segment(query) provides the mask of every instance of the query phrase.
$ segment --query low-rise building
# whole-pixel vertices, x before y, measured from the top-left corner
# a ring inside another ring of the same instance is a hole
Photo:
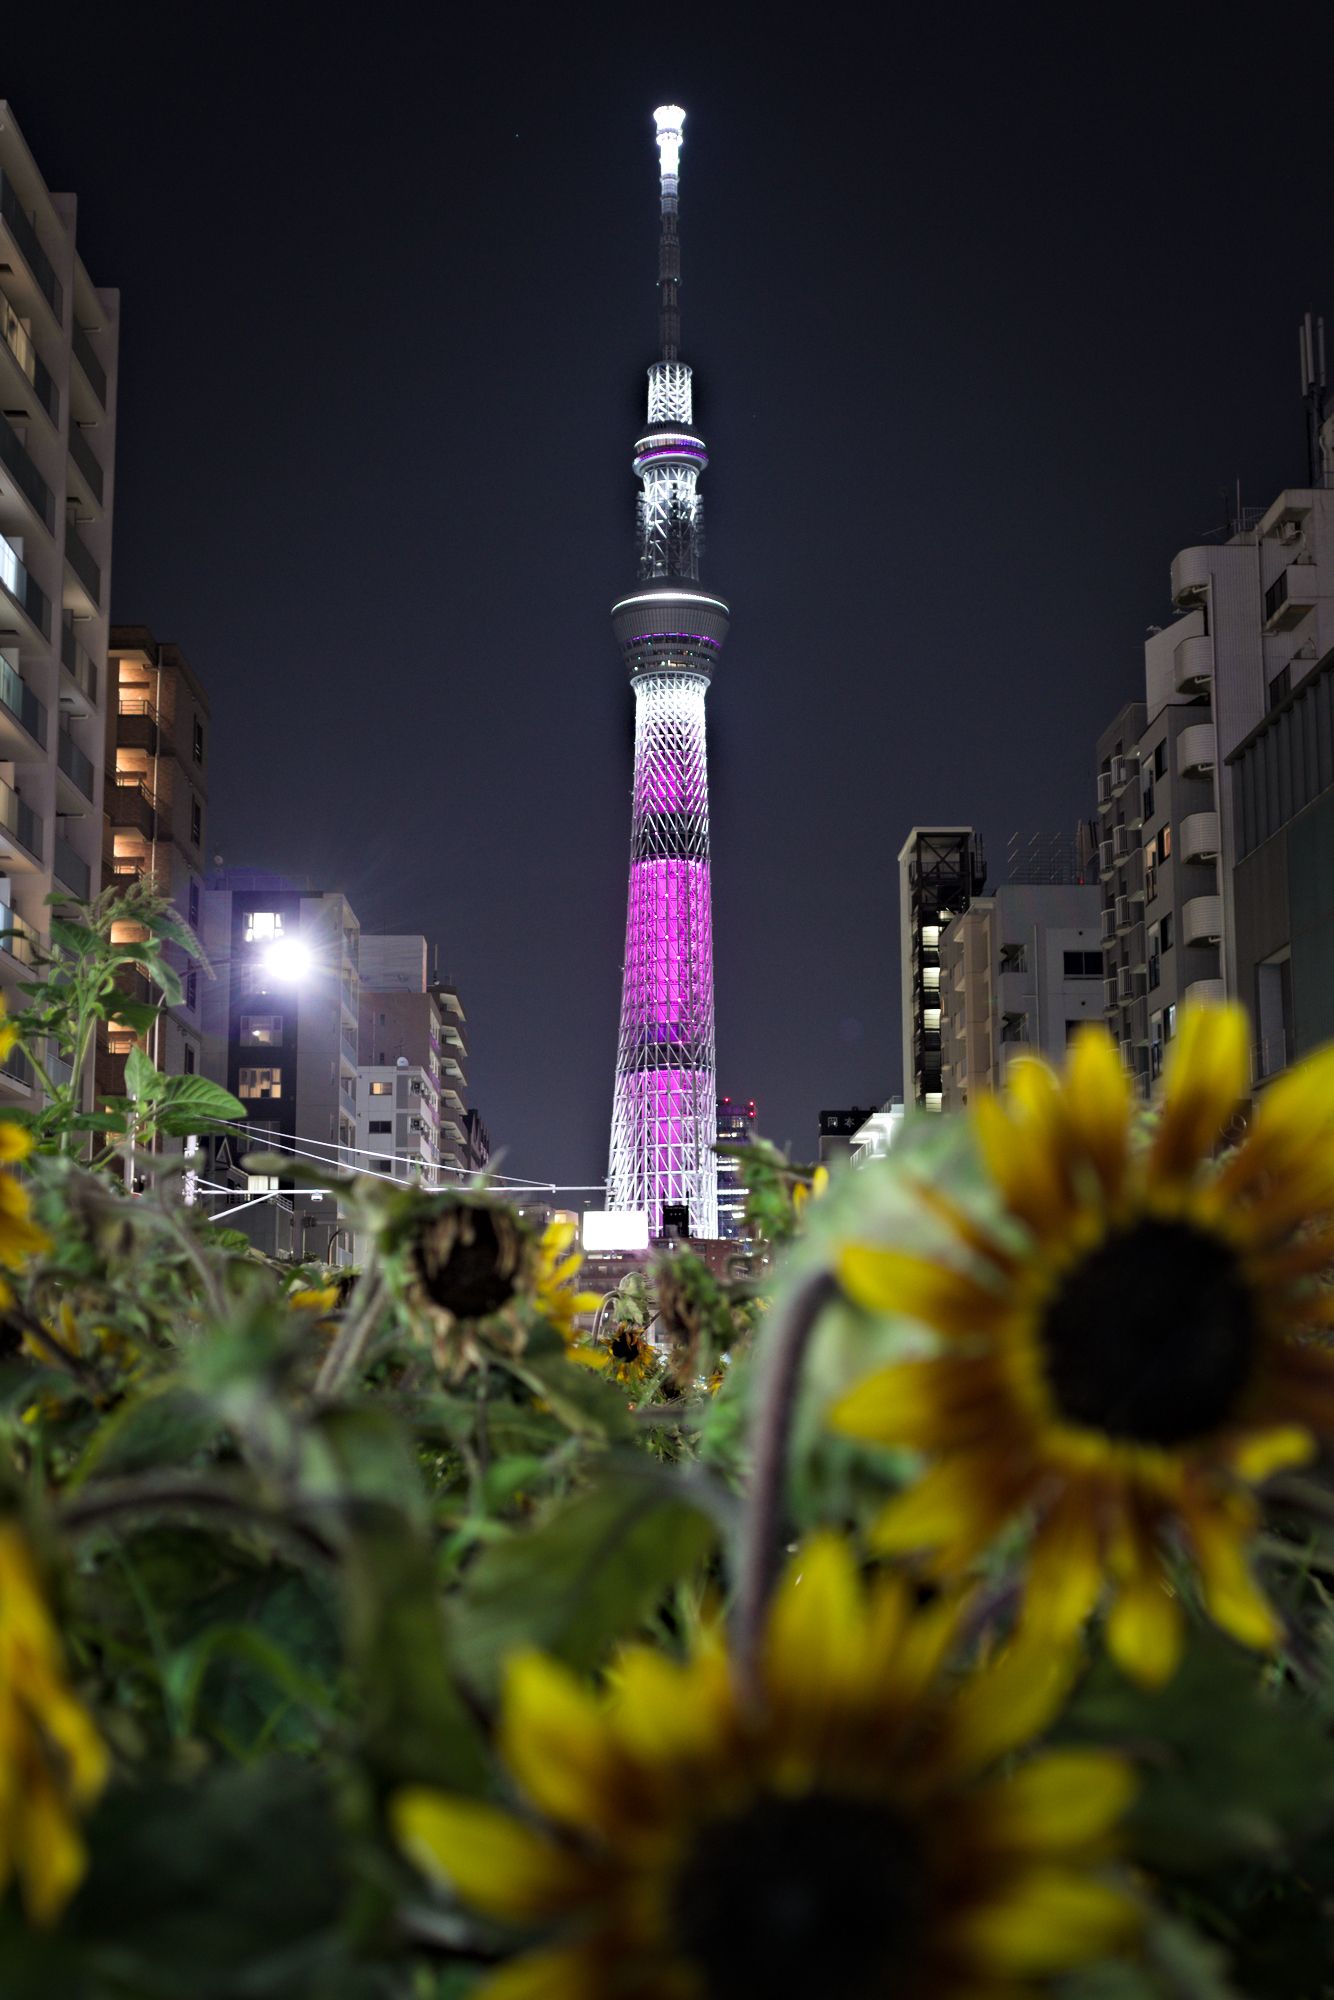
[[[740,1240],[746,1236],[745,1217],[747,1190],[740,1160],[731,1153],[719,1151],[717,1165],[718,1236],[722,1240]],[[717,1140],[720,1146],[746,1146],[755,1138],[756,1108],[754,1100],[734,1100],[728,1096],[721,1096],[717,1106]]]

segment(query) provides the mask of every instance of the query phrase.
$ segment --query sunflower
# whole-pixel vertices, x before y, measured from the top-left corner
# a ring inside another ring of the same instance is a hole
[[[51,1239],[31,1219],[31,1199],[28,1189],[3,1168],[25,1159],[32,1150],[32,1137],[27,1128],[12,1120],[4,1119],[0,1121],[0,1265],[16,1270],[31,1257],[51,1247]],[[11,1023],[5,1023],[0,1011],[0,1051],[13,1043],[17,1032]],[[0,1306],[12,1304],[13,1295],[8,1283],[0,1275]]]
[[[1214,1157],[1247,1091],[1248,1026],[1240,1008],[1185,1011],[1165,1076],[1160,1115],[1151,1131],[1134,1134],[1129,1084],[1110,1038],[1091,1026],[1074,1037],[1064,1083],[1036,1060],[1015,1065],[1007,1097],[979,1099],[973,1116],[980,1149],[1005,1211],[1001,1228],[988,1231],[937,1189],[920,1190],[969,1255],[970,1269],[893,1251],[850,1245],[838,1263],[843,1289],[866,1307],[912,1315],[936,1329],[941,1351],[873,1373],[832,1409],[834,1426],[857,1437],[918,1448],[936,1461],[921,1480],[890,1502],[873,1534],[881,1552],[928,1554],[938,1574],[961,1571],[1011,1522],[1031,1523],[1025,1618],[1056,1642],[1079,1629],[1108,1590],[1107,1644],[1126,1672],[1151,1685],[1171,1675],[1184,1637],[1171,1554],[1190,1551],[1207,1613],[1240,1643],[1272,1649],[1282,1630],[1247,1561],[1258,1510],[1251,1489],[1277,1469],[1304,1461],[1334,1429],[1334,1358],[1324,1341],[1334,1297],[1312,1281],[1334,1258],[1334,1048],[1321,1052],[1274,1082],[1260,1099],[1243,1140],[1227,1155]]]
[[[601,1302],[601,1293],[575,1291],[574,1283],[582,1263],[582,1253],[572,1250],[577,1224],[568,1216],[554,1219],[546,1225],[538,1245],[538,1264],[534,1287],[534,1299],[541,1314],[569,1346],[576,1341],[575,1318],[577,1314],[595,1312]]]
[[[107,1776],[108,1754],[86,1711],[69,1691],[62,1669],[59,1640],[42,1595],[24,1536],[13,1522],[0,1523],[0,1892],[17,1873],[27,1914],[36,1923],[53,1922],[84,1873],[85,1856],[76,1818],[99,1794]]]
[[[609,1371],[613,1380],[625,1386],[633,1386],[642,1383],[655,1366],[658,1357],[655,1348],[642,1329],[631,1320],[618,1323],[606,1344]]]
[[[501,1753],[527,1810],[522,1818],[494,1805],[415,1788],[398,1793],[390,1810],[399,1842],[420,1867],[485,1915],[545,1934],[477,1989],[477,2000],[743,2000],[755,1994],[857,2000],[892,1992],[906,2000],[1016,2000],[1046,1976],[1117,1949],[1137,1930],[1137,1908],[1106,1870],[1114,1827],[1134,1788],[1126,1764],[1108,1752],[1081,1749],[1036,1754],[1001,1778],[993,1766],[1041,1730],[1066,1691],[1062,1670],[1004,1656],[960,1685],[943,1673],[959,1627],[960,1606],[940,1600],[922,1611],[902,1576],[883,1576],[864,1589],[845,1541],[823,1534],[795,1556],[770,1608],[753,1699],[744,1698],[724,1650],[708,1635],[682,1665],[644,1646],[624,1653],[600,1696],[545,1656],[523,1653],[509,1663],[500,1724]]]

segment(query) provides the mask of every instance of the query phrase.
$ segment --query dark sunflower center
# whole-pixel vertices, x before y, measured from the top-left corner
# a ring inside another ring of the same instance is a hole
[[[1048,1306],[1041,1327],[1047,1381],[1061,1413],[1070,1422],[1130,1440],[1169,1448],[1206,1433],[1229,1419],[1249,1378],[1255,1356],[1257,1332],[1253,1302],[1233,1253],[1220,1238],[1181,1222],[1145,1219],[1110,1237],[1070,1271]]]
[[[638,1357],[639,1349],[637,1336],[628,1332],[619,1332],[614,1335],[610,1344],[610,1351],[617,1362],[628,1363],[633,1361]]]
[[[902,1981],[919,1957],[923,1868],[908,1825],[885,1806],[814,1794],[796,1799],[765,1799],[742,1814],[707,1825],[696,1839],[676,1885],[673,1915],[682,1952],[697,1972],[706,2000],[812,2000],[883,2000],[892,1974]]]
[[[500,1310],[513,1295],[522,1264],[523,1240],[512,1218],[503,1212],[460,1205],[445,1208],[427,1217],[421,1224],[411,1250],[419,1279],[434,1302],[461,1319],[475,1319]]]

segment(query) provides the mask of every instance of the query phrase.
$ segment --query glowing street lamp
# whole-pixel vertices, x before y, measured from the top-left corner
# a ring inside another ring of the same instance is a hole
[[[289,983],[300,981],[311,971],[314,957],[309,946],[300,937],[283,937],[271,944],[265,952],[261,962],[265,973],[274,979]]]

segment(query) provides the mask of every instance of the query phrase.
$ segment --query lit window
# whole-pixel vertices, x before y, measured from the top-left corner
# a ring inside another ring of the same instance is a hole
[[[372,1081],[369,1086],[369,1094],[373,1096],[391,1095],[393,1087],[390,1081]]]
[[[266,1099],[280,1097],[282,1093],[282,1072],[280,1068],[260,1068],[242,1067],[239,1072],[238,1095],[243,1100]]]
[[[242,1043],[252,1045],[275,1046],[281,1044],[283,1033],[283,1017],[274,1015],[243,1015],[240,1020],[240,1039]]]
[[[1159,836],[1159,847],[1161,857],[1164,861],[1170,857],[1172,852],[1172,830],[1170,824],[1166,824],[1161,828]]]
[[[249,911],[245,916],[244,938],[246,942],[270,941],[282,937],[285,922],[281,912],[256,911]]]
[[[256,1196],[278,1191],[279,1184],[277,1175],[272,1174],[252,1174],[247,1177],[247,1193],[252,1196]]]

